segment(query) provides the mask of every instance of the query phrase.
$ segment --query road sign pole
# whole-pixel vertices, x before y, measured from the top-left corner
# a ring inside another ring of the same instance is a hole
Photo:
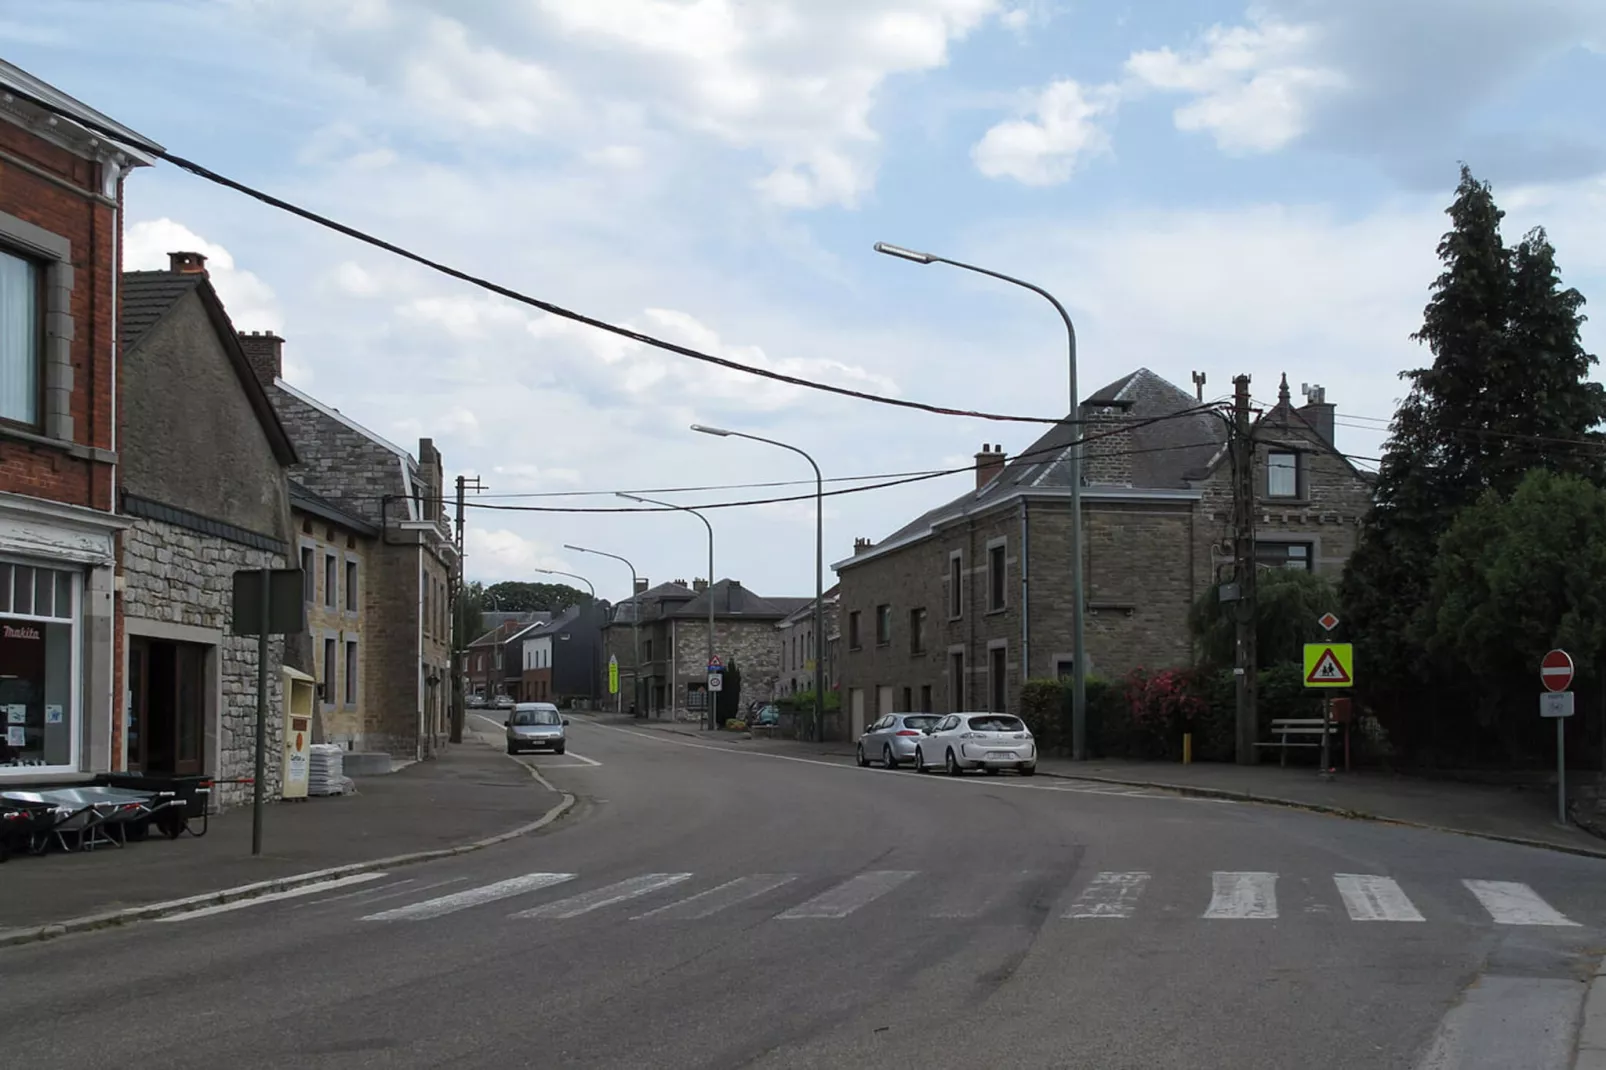
[[[1556,718],[1558,767],[1558,821],[1563,825],[1567,824],[1565,777],[1565,737],[1564,733],[1566,718]]]
[[[263,830],[264,783],[266,772],[268,670],[271,597],[271,571],[265,567],[261,572],[261,600],[257,648],[258,658],[252,826],[252,856],[258,856],[262,853]]]
[[[1321,751],[1321,767],[1319,775],[1322,779],[1331,779],[1330,740],[1332,722],[1331,717],[1331,695],[1327,693],[1324,697],[1323,708],[1323,729]]]

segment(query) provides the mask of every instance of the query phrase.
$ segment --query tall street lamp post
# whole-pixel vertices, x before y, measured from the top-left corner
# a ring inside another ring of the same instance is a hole
[[[715,614],[713,589],[715,584],[714,561],[714,533],[710,522],[698,511],[688,507],[629,494],[617,491],[619,497],[636,502],[659,506],[665,509],[686,512],[698,518],[708,531],[708,587],[706,593],[708,604],[707,665],[712,667],[714,655]],[[714,708],[713,691],[705,688],[705,700],[707,708],[706,727],[717,728],[717,715]]]
[[[824,655],[826,640],[823,623],[823,480],[820,469],[811,455],[799,448],[784,442],[747,433],[697,424],[693,424],[691,430],[720,437],[738,437],[788,450],[803,457],[813,468],[816,479],[816,538],[815,542],[816,588],[814,611],[814,738],[817,743],[823,741],[824,697]]]
[[[631,594],[632,614],[632,628],[634,651],[633,692],[635,697],[633,713],[639,716],[643,708],[641,689],[641,651],[639,629],[641,605],[637,573],[634,565],[624,557],[610,553],[569,544],[565,544],[564,548],[577,552],[588,553],[609,558],[625,564],[630,569],[632,576]]]
[[[1050,302],[1062,318],[1068,336],[1070,407],[1072,435],[1069,451],[1072,522],[1071,537],[1073,616],[1073,694],[1072,745],[1073,759],[1086,759],[1086,665],[1084,623],[1085,609],[1082,550],[1083,519],[1081,506],[1082,492],[1082,443],[1084,425],[1081,419],[1077,375],[1077,350],[1074,324],[1062,303],[1046,290],[1029,282],[982,267],[878,241],[874,247],[876,252],[921,264],[941,263],[990,277],[1030,290]]]

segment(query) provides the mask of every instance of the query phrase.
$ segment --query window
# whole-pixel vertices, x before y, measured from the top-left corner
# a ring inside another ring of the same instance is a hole
[[[79,669],[75,572],[0,563],[0,711],[0,780],[11,771],[26,775],[50,769],[70,769],[78,762],[78,706],[74,685]]]
[[[40,374],[42,362],[42,268],[36,263],[0,249],[0,420],[33,426],[40,422]]]
[[[1071,659],[1061,658],[1056,660],[1056,677],[1063,682],[1074,679],[1074,661]]]
[[[862,644],[861,640],[860,611],[850,611],[848,622],[848,638],[849,648],[855,650],[861,649]]]
[[[949,599],[949,615],[953,620],[962,616],[963,606],[963,562],[962,553],[956,552],[950,556],[949,567],[948,595]]]
[[[331,608],[337,606],[338,583],[337,562],[336,555],[326,553],[324,563],[324,605]]]
[[[926,611],[923,607],[909,611],[910,651],[911,655],[920,655],[925,653],[925,631]]]
[[[345,648],[345,671],[344,692],[346,705],[353,707],[358,704],[358,642],[347,640]]]
[[[891,642],[892,630],[892,613],[890,605],[882,604],[876,608],[876,637],[877,645],[886,645]]]
[[[913,708],[912,704],[913,696],[912,690],[909,686],[902,689],[902,709],[906,712],[913,712]]]
[[[336,640],[332,638],[326,638],[324,642],[323,661],[323,673],[321,682],[323,686],[323,699],[325,703],[331,704],[335,701],[336,663]]]
[[[1002,712],[1007,709],[1007,648],[1002,645],[989,648],[989,711]]]
[[[349,612],[356,612],[358,608],[357,573],[358,567],[356,560],[347,560],[345,570],[345,609]]]
[[[929,685],[922,685],[920,695],[920,706],[919,708],[921,712],[931,712],[932,706],[932,687]]]
[[[949,677],[950,699],[949,703],[951,711],[963,709],[965,702],[965,659],[962,651],[955,651],[950,653],[949,660]]]
[[[1268,454],[1267,465],[1268,480],[1267,495],[1272,498],[1294,498],[1298,496],[1298,455],[1291,452],[1272,452]]]
[[[301,568],[303,575],[304,600],[310,605],[316,601],[316,575],[314,569],[314,550],[309,547],[303,547],[300,552]]]
[[[644,651],[643,658],[650,663],[653,659],[653,640],[649,638],[644,643]]]
[[[1256,542],[1255,547],[1255,557],[1257,564],[1262,568],[1282,568],[1307,571],[1312,571],[1312,544],[1306,543]]]
[[[1006,605],[1006,581],[1007,577],[1006,554],[1006,544],[1000,543],[988,546],[988,608],[990,612],[1004,609]]]

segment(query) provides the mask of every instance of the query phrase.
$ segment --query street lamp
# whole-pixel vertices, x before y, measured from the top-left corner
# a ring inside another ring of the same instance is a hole
[[[572,579],[579,580],[587,585],[589,595],[595,604],[595,591],[594,584],[586,577],[576,574],[559,570],[533,568],[532,571],[541,574],[566,577]],[[599,677],[599,668],[596,661],[598,655],[597,644],[593,643],[593,648],[590,668],[592,673],[591,688],[588,695],[590,701],[597,702],[596,689]],[[556,637],[560,639],[566,639],[570,637],[566,634]],[[589,636],[589,624],[587,624],[587,633]],[[591,607],[587,607],[588,613]]]
[[[816,593],[814,611],[814,644],[815,742],[823,742],[824,696],[824,654],[826,643],[823,620],[823,480],[819,467],[810,454],[799,448],[784,442],[747,433],[697,424],[693,424],[691,430],[720,437],[737,437],[771,445],[793,452],[803,457],[813,468],[816,479]]]
[[[595,600],[595,591],[594,586],[590,580],[583,576],[573,573],[556,570],[537,568],[531,568],[533,572],[540,574],[559,576],[580,580],[582,582],[586,583],[590,596]]]
[[[634,651],[633,691],[635,695],[635,714],[639,716],[643,706],[641,690],[641,651],[639,629],[641,609],[636,568],[629,560],[621,556],[597,550],[565,543],[564,548],[572,551],[606,557],[624,563],[632,573],[631,601],[633,609],[632,618],[632,627]]]
[[[687,512],[696,517],[704,524],[708,535],[708,588],[706,592],[708,606],[707,665],[712,667],[714,655],[715,612],[713,590],[715,582],[714,563],[714,534],[711,524],[704,515],[692,508],[620,492],[616,492],[619,497],[636,502],[660,506],[665,509]],[[707,725],[716,729],[718,723],[711,690],[705,690],[708,710]]]
[[[1073,687],[1072,754],[1076,760],[1086,759],[1086,669],[1084,619],[1086,606],[1084,591],[1082,551],[1083,516],[1081,507],[1082,491],[1082,431],[1077,374],[1077,350],[1074,324],[1062,303],[1046,290],[1029,282],[982,267],[878,241],[874,246],[876,252],[921,264],[941,263],[990,277],[1030,290],[1050,302],[1063,320],[1068,336],[1070,408],[1073,431],[1069,451],[1072,514],[1071,541],[1073,603]],[[1028,666],[1023,666],[1023,677],[1027,675]]]

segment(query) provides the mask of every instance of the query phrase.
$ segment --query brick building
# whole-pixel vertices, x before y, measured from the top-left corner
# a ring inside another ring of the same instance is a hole
[[[729,578],[711,585],[699,578],[689,587],[681,580],[644,590],[616,606],[604,634],[600,671],[605,673],[609,656],[619,658],[623,703],[629,703],[634,665],[633,614],[640,613],[641,666],[641,712],[646,716],[697,718],[705,712],[710,599],[714,609],[713,651],[726,665],[734,662],[741,671],[742,702],[772,695],[781,673],[775,625],[811,599],[760,597]]]
[[[553,615],[547,611],[528,611],[509,615],[469,643],[465,652],[467,679],[467,694],[483,696],[488,702],[504,695],[520,701],[523,693],[524,669],[524,639],[538,627],[550,621]]]
[[[776,637],[779,644],[779,672],[773,694],[776,699],[804,692],[812,692],[815,683],[814,662],[816,655],[814,599],[810,599],[776,624]],[[827,636],[836,635],[835,620],[838,613],[840,589],[834,586],[824,593],[823,619]],[[823,672],[825,687],[828,693],[835,683],[828,645]]]
[[[224,779],[214,801],[226,806],[250,794],[247,786],[231,782],[250,775],[254,764],[258,645],[255,637],[233,635],[230,624],[234,572],[239,570],[288,567],[291,529],[286,472],[298,457],[240,345],[199,253],[171,253],[169,270],[126,273],[122,278],[120,504],[129,524],[122,537],[120,569],[125,640],[121,653],[127,678],[126,730],[115,736],[121,768],[151,773],[208,774]],[[278,793],[282,682],[286,637],[274,636],[269,644],[269,795]]]
[[[124,176],[133,168],[153,163],[159,146],[7,62],[0,63],[0,202],[0,710],[0,787],[39,777],[61,779],[112,769],[118,758],[113,696],[122,694],[120,612],[113,588],[118,534],[127,523],[115,515],[118,476],[117,337]],[[91,123],[116,135],[93,133],[80,123]]]
[[[1142,368],[1084,400],[1078,423],[1061,422],[1012,461],[995,445],[977,454],[976,488],[899,529],[878,544],[857,539],[853,556],[834,565],[840,577],[842,648],[838,678],[853,733],[882,713],[908,710],[1017,709],[1022,681],[1072,672],[1068,447],[1080,425],[1093,437],[1085,451],[1083,492],[1087,670],[1109,678],[1139,667],[1186,665],[1193,655],[1186,623],[1189,606],[1231,566],[1232,490],[1224,420],[1214,413],[1194,413],[1195,397]],[[1333,448],[1333,407],[1322,398],[1295,409],[1284,379],[1277,404],[1256,422],[1256,554],[1263,567],[1296,567],[1337,574],[1350,555],[1371,496],[1370,481]]]
[[[420,439],[417,457],[282,381],[282,339],[268,332],[242,334],[241,342],[300,458],[289,475],[309,493],[379,530],[379,539],[369,544],[359,562],[362,632],[359,660],[364,707],[361,748],[407,759],[430,757],[443,746],[448,733],[451,688],[449,580],[455,568],[456,548],[442,506],[443,468],[431,439]],[[334,668],[315,667],[324,686],[323,715],[333,717],[340,693],[337,681],[345,638],[339,629],[320,637],[319,662],[334,639]],[[298,558],[309,548],[327,569],[329,552],[314,540],[298,541]],[[337,554],[336,581],[343,579],[350,547]]]

